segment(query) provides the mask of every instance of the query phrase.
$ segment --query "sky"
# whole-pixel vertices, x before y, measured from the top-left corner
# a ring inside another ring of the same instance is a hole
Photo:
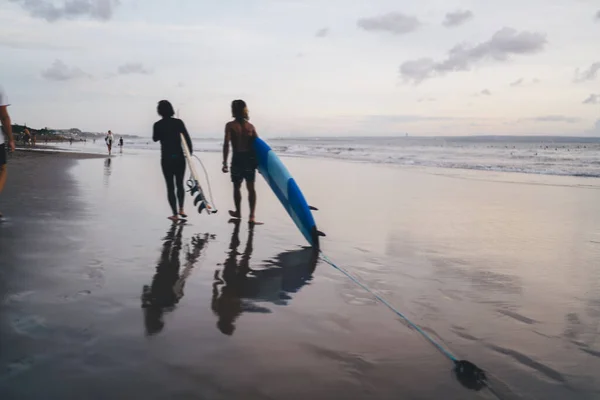
[[[156,105],[160,99],[170,99],[194,137],[219,137],[230,116],[230,101],[244,98],[259,134],[268,137],[307,136],[462,135],[549,135],[600,136],[600,0],[355,0],[45,0],[1,0],[0,5],[0,81],[11,101],[10,112],[14,123],[58,129],[75,128],[96,132],[111,130],[118,134],[151,135],[152,124],[157,120]]]

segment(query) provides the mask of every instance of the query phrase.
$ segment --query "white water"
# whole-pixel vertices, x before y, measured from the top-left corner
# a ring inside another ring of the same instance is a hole
[[[600,138],[532,137],[480,137],[428,138],[394,137],[392,138],[320,138],[266,139],[272,148],[281,156],[319,157],[341,159],[363,162],[393,164],[397,165],[495,171],[587,177],[600,177]],[[126,140],[125,150],[157,151],[159,146],[148,139]],[[219,139],[194,139],[194,146],[197,151],[220,152],[222,143]],[[89,142],[83,146],[77,143],[61,146],[76,151],[106,151],[99,139],[95,145]]]

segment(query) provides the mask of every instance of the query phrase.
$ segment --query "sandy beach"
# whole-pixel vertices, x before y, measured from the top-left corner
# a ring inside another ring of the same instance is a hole
[[[217,153],[199,153],[208,168],[219,213],[211,216],[194,213],[188,196],[189,223],[173,227],[167,219],[168,207],[157,153],[128,154],[127,150],[112,157],[90,158],[81,154],[16,153],[9,161],[9,181],[0,198],[0,208],[8,219],[0,225],[0,387],[1,399],[165,399],[336,399],[445,399],[496,398],[489,390],[473,391],[462,386],[452,372],[452,364],[417,333],[350,280],[315,256],[267,186],[259,177],[257,218],[266,224],[251,229],[246,222],[230,223],[226,210],[232,205],[229,177],[220,173],[220,159]],[[483,367],[500,398],[591,399],[600,397],[600,345],[597,341],[600,317],[600,190],[599,179],[419,168],[287,156],[284,160],[310,203],[320,209],[315,215],[319,228],[328,235],[323,240],[323,252],[389,301],[459,357]]]

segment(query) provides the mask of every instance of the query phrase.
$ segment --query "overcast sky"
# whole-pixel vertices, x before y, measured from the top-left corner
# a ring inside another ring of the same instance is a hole
[[[271,137],[295,135],[424,135],[525,134],[600,135],[600,0],[437,0],[425,1],[383,0],[82,0],[4,0],[0,2],[1,49],[0,80],[11,101],[12,120],[35,127],[71,128],[143,135],[150,134],[157,101],[166,98],[176,106],[194,137],[218,136],[229,117],[230,101],[239,98],[246,100],[259,134]]]

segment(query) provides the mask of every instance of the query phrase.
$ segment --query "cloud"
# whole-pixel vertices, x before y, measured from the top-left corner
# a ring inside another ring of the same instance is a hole
[[[367,31],[383,31],[398,35],[406,34],[415,31],[420,27],[421,23],[416,17],[410,16],[400,13],[391,12],[380,16],[368,18],[362,18],[357,21],[357,26]]]
[[[600,21],[600,9],[596,14],[595,16],[596,20]]]
[[[145,75],[150,74],[153,72],[148,69],[141,63],[128,63],[118,67],[118,74],[122,75],[137,74],[143,74]]]
[[[588,98],[583,101],[583,104],[600,104],[600,94],[590,94]]]
[[[519,79],[511,83],[510,84],[511,87],[515,87],[522,86],[522,85],[524,81],[524,79],[522,78]]]
[[[109,20],[112,16],[115,8],[120,4],[120,0],[68,0],[62,1],[63,5],[55,6],[56,1],[48,0],[8,0],[19,5],[24,9],[28,11],[30,15],[36,18],[44,19],[49,22],[52,22],[63,19],[74,19],[80,17],[87,17],[99,20]]]
[[[459,26],[463,24],[469,20],[473,18],[473,13],[468,10],[458,10],[458,11],[447,13],[443,22],[444,27],[454,27]]]
[[[66,81],[85,77],[89,77],[91,76],[80,69],[75,67],[69,67],[62,61],[57,59],[50,67],[45,70],[41,72],[42,77],[48,80],[59,81]]]
[[[491,59],[495,61],[505,61],[512,55],[534,54],[542,50],[547,42],[544,34],[526,31],[518,32],[511,28],[503,28],[494,34],[490,39],[475,46],[470,46],[463,44],[458,45],[449,50],[447,59],[440,61],[435,61],[430,58],[423,58],[403,63],[400,67],[400,75],[407,81],[418,83],[435,76],[440,76],[453,71],[466,71],[471,69],[474,64],[486,59]]]
[[[587,81],[590,81],[595,79],[600,69],[600,62],[594,62],[589,68],[582,71],[578,68],[575,72],[574,82],[579,83]]]
[[[484,96],[491,96],[492,94],[490,90],[489,89],[485,89],[481,91],[480,94]]]
[[[536,78],[532,79],[529,81],[523,78],[520,78],[510,83],[509,86],[514,87],[518,87],[531,86],[541,82],[540,80]]]
[[[316,32],[315,36],[319,38],[323,38],[329,35],[329,29],[327,28],[322,28]]]
[[[571,117],[560,115],[545,115],[547,116],[542,116],[529,119],[529,120],[539,122],[555,122],[574,123],[578,122],[582,119],[579,118]]]

